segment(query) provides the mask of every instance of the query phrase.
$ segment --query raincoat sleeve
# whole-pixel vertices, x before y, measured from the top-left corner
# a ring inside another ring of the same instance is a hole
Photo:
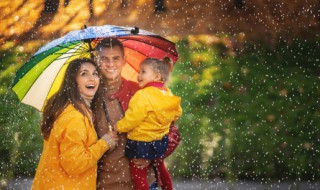
[[[179,107],[174,118],[174,122],[175,122],[180,118],[182,114],[182,109],[180,104]]]
[[[129,105],[124,117],[117,123],[117,130],[120,132],[128,132],[139,125],[144,119],[147,115],[148,106],[146,97],[142,90],[140,90],[133,96],[129,103]]]
[[[63,169],[70,175],[78,175],[84,172],[93,167],[102,156],[109,148],[106,142],[101,139],[92,144],[91,145],[87,144],[89,137],[97,134],[88,134],[92,130],[88,130],[88,128],[93,126],[86,126],[83,116],[76,117],[71,118],[66,121],[61,122],[60,125],[66,125],[65,129],[62,134],[61,138],[60,149],[60,163]]]

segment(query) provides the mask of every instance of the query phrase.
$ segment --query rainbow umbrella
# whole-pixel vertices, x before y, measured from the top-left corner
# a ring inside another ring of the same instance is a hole
[[[135,80],[141,61],[148,57],[158,58],[160,59],[166,56],[170,57],[175,63],[178,59],[178,55],[175,44],[156,34],[134,27],[123,27],[110,25],[87,27],[85,29],[72,31],[62,37],[52,41],[41,48],[16,72],[12,87],[12,89],[17,95],[21,102],[34,107],[41,111],[45,103],[59,88],[62,82],[68,63],[74,59],[84,57],[89,57],[93,58],[93,50],[96,44],[102,39],[108,37],[116,37],[123,43],[126,57],[126,64],[122,73],[123,77],[130,80]]]

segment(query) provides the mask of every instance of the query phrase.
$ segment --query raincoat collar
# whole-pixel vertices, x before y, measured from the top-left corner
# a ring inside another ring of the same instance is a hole
[[[152,86],[153,87],[159,88],[160,89],[164,89],[164,83],[162,82],[151,82],[147,84],[146,84],[144,88]]]

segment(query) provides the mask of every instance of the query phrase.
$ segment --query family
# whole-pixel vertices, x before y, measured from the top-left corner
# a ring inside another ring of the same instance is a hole
[[[173,189],[171,177],[164,164],[164,158],[171,153],[168,138],[170,128],[183,112],[180,105],[181,98],[172,94],[166,85],[170,77],[173,65],[172,61],[167,57],[162,59],[146,58],[140,65],[137,79],[138,83],[124,79],[121,74],[123,68],[125,64],[125,56],[123,44],[117,38],[107,38],[100,41],[95,48],[96,62],[88,58],[75,59],[70,62],[66,72],[64,80],[58,92],[47,101],[43,113],[43,117],[41,125],[41,132],[44,138],[43,150],[32,186],[32,190],[45,189],[102,189],[134,189],[139,190],[160,188],[168,190]]]

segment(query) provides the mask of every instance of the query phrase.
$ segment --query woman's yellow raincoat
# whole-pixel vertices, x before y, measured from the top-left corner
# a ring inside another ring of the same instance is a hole
[[[44,141],[44,145],[43,150],[33,183],[32,190],[42,190],[51,189],[58,190],[81,189],[85,190],[96,189],[97,166],[97,162],[109,148],[105,141],[101,139],[98,140],[95,129],[90,121],[70,104],[69,104],[57,119],[54,124],[53,128],[48,139]]]

